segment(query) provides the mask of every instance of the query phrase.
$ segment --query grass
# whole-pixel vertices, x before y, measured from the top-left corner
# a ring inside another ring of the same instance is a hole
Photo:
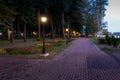
[[[94,37],[90,38],[90,40],[96,44],[98,44],[99,43],[98,38]]]
[[[60,43],[50,42],[50,44],[54,45],[54,48],[50,49],[52,50],[48,50],[46,47],[46,50],[49,54],[49,56],[45,57],[40,56],[40,54],[43,52],[39,53],[38,53],[34,55],[33,54],[31,55],[26,55],[27,58],[32,58],[36,59],[34,58],[45,59],[51,59],[55,57],[55,56],[60,54],[63,50],[67,48],[70,44],[66,44],[66,42],[65,41]]]
[[[50,52],[50,56],[48,56],[48,59],[52,59],[53,57],[57,55],[69,46],[71,44],[66,44],[66,42],[63,42],[61,46],[57,46],[51,51]]]
[[[99,48],[106,53],[111,54],[112,51],[113,53],[112,49],[104,47],[105,48]]]
[[[0,39],[0,47],[11,46],[12,46],[18,43],[23,43],[25,41],[22,39],[16,39],[15,38],[14,43],[10,43],[10,41],[4,40],[1,41]],[[26,40],[29,42],[34,40],[31,38]]]
[[[24,57],[28,58],[32,59],[30,58],[35,59],[51,59],[55,57],[57,55],[58,55],[67,48],[70,44],[66,44],[66,42],[62,42],[60,46],[60,44],[56,44],[56,46],[51,50],[47,50],[47,51],[49,54],[49,56],[45,57],[40,56],[40,54],[43,52],[35,54],[25,55]],[[55,44],[54,42],[53,44]],[[23,58],[23,55],[22,56]]]
[[[120,53],[120,49],[118,48],[111,48],[113,47],[109,48],[107,46],[102,48],[102,47],[99,46],[98,38],[93,37],[95,38],[90,38],[90,40],[96,44],[97,44],[98,47],[103,51],[108,54]],[[106,45],[104,44],[103,44],[101,45]]]
[[[10,46],[10,45],[14,45],[14,43],[12,44],[10,42],[6,41],[0,41],[0,47]]]
[[[116,48],[107,48],[105,47],[100,49],[103,50],[105,53],[110,54],[118,53],[119,54],[120,53],[120,49]]]
[[[45,57],[41,57],[40,55],[42,52],[42,43],[31,45],[33,46],[19,48],[5,49],[9,52],[7,53],[4,55],[4,54],[0,56],[13,57],[20,57],[24,58],[37,59],[51,59],[57,55],[61,53],[59,52],[61,52],[71,44],[66,44],[66,42],[64,41],[59,41],[55,42],[57,41],[53,41],[51,42],[46,42],[46,50],[49,54],[49,56]],[[33,48],[35,51],[32,51]],[[5,51],[0,51],[3,52]]]

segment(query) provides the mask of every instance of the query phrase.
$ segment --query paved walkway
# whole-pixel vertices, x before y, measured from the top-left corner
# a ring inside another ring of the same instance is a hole
[[[72,45],[65,50],[64,52],[57,56],[52,60],[48,61],[40,60],[21,59],[11,58],[0,58],[0,80],[120,80],[120,66],[118,62],[113,58],[112,58],[108,55],[107,55],[98,49],[92,42],[85,38],[81,38],[83,39],[78,39],[72,42]]]

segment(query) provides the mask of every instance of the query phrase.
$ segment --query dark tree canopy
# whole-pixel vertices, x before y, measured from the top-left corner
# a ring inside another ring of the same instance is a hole
[[[38,19],[37,13],[38,9],[40,12],[39,11],[40,16],[45,15],[48,17],[47,32],[50,33],[51,27],[52,25],[52,29],[55,35],[60,34],[64,34],[64,28],[66,28],[69,24],[70,29],[72,30],[76,30],[80,32],[81,32],[82,26],[86,26],[87,28],[87,33],[93,33],[102,29],[102,28],[106,25],[102,26],[103,22],[104,24],[103,19],[105,15],[105,6],[108,5],[108,0],[0,0],[0,31],[2,31],[4,27],[6,30],[6,27],[10,26],[10,22],[13,17],[14,19],[14,24],[17,24],[19,21],[19,26],[26,24],[26,26],[31,26],[30,30],[36,30],[37,32],[37,17]],[[17,27],[17,25],[14,25],[15,30]]]

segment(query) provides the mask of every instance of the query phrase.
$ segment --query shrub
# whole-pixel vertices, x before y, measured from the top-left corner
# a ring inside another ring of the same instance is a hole
[[[105,39],[101,38],[98,39],[100,45],[101,44],[105,44],[106,43]]]
[[[17,48],[7,48],[6,51],[8,54],[13,55],[24,54],[22,55],[30,54],[37,53],[41,51],[42,50],[37,47],[33,46],[28,46],[30,47]]]
[[[36,38],[36,41],[41,41],[43,39],[41,38]]]
[[[119,38],[115,38],[113,35],[112,38],[113,46],[117,48],[120,42],[119,43]]]
[[[120,38],[118,38],[119,44],[120,42]]]
[[[46,49],[49,51],[53,50],[54,48],[54,46],[52,45],[46,45]]]
[[[56,39],[55,42],[57,43],[61,43],[65,41],[62,39]]]
[[[106,40],[107,44],[110,45],[112,44],[112,38],[111,37],[107,37]]]
[[[0,54],[5,54],[6,52],[6,50],[2,49],[0,49]]]
[[[24,49],[20,48],[8,48],[7,47],[6,52],[11,55],[16,54],[14,55],[26,53]]]
[[[7,48],[6,51],[8,54],[12,54],[14,51],[14,49],[12,48]]]

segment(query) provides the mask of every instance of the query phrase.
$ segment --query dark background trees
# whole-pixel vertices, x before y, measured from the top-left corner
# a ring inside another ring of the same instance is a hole
[[[65,28],[69,28],[71,33],[73,32],[71,31],[76,31],[82,33],[82,30],[83,26],[86,26],[86,34],[93,34],[98,31],[101,30],[102,30],[103,26],[102,27],[103,22],[104,24],[103,19],[105,15],[105,6],[108,5],[108,0],[0,0],[0,32],[7,31],[7,29],[10,29],[13,33],[16,31],[18,37],[20,37],[20,33],[24,33],[24,41],[26,41],[26,38],[32,36],[32,32],[34,31],[38,33],[37,36],[40,37],[41,37],[42,29],[42,25],[40,22],[40,17],[44,15],[48,17],[48,21],[46,25],[46,34],[48,34],[49,33],[51,37],[55,37],[57,36],[65,38]],[[14,35],[13,38],[14,40]]]

